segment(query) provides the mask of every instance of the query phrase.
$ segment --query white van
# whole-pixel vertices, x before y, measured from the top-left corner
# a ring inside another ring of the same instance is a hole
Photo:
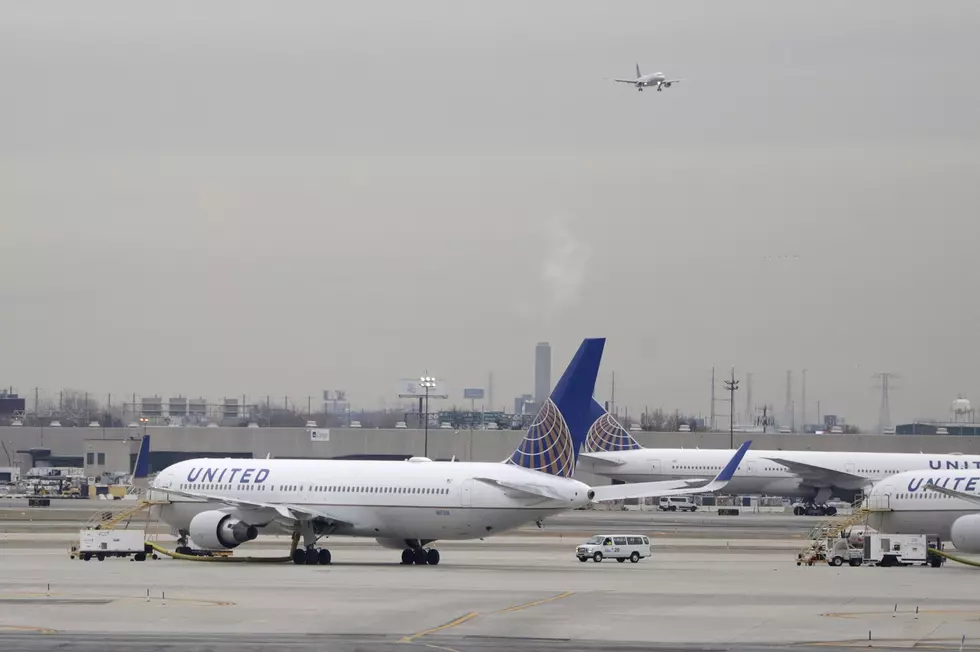
[[[638,535],[609,534],[607,535],[595,535],[576,548],[576,556],[582,562],[587,562],[590,558],[595,562],[600,562],[606,559],[614,559],[623,564],[628,558],[632,563],[636,563],[642,558],[649,557],[653,551],[649,540],[646,536]]]
[[[698,506],[696,502],[690,496],[672,496],[668,497],[660,497],[658,508],[661,511],[688,511],[693,512],[697,510]]]

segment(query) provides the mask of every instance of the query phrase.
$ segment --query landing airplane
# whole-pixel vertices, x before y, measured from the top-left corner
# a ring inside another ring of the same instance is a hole
[[[837,509],[824,503],[834,495],[853,502],[860,493],[867,493],[873,484],[896,473],[913,470],[948,469],[980,469],[980,456],[973,455],[765,450],[753,450],[748,453],[725,492],[734,494],[779,496],[804,499],[805,505],[794,506],[795,515],[835,515]],[[669,449],[645,449],[596,402],[592,407],[594,419],[578,462],[578,469],[625,482],[643,482],[687,479],[721,467],[731,456],[731,450]]]
[[[868,525],[883,533],[896,534],[931,534],[952,542],[958,551],[969,553],[980,553],[980,468],[971,469],[907,472],[894,475],[879,482],[868,493],[864,504],[872,509],[868,517]]]
[[[512,457],[500,463],[438,462],[418,457],[405,461],[192,459],[175,464],[158,473],[152,484],[151,500],[165,499],[166,504],[155,505],[156,514],[179,534],[180,552],[189,552],[190,543],[207,550],[228,550],[256,538],[259,532],[301,534],[304,546],[296,549],[293,560],[297,564],[330,564],[331,551],[316,545],[320,539],[334,534],[373,538],[384,547],[402,550],[402,564],[438,565],[441,554],[430,545],[435,541],[483,538],[595,502],[716,490],[725,486],[750,445],[747,441],[711,483],[693,490],[688,480],[591,487],[572,478],[578,453],[591,422],[594,388],[605,339],[585,339]],[[147,469],[137,459],[137,474],[145,478]]]
[[[645,75],[641,73],[638,63],[636,65],[636,79],[615,79],[616,82],[633,84],[639,91],[643,91],[645,87],[649,87],[656,86],[656,91],[661,91],[665,88],[670,88],[672,84],[682,81],[681,79],[674,79],[668,80],[662,72],[658,72]]]

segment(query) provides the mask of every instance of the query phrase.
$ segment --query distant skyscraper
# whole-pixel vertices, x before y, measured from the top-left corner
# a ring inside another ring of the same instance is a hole
[[[550,344],[546,342],[541,342],[536,345],[535,354],[534,400],[537,406],[542,406],[549,396],[551,391],[551,351]]]

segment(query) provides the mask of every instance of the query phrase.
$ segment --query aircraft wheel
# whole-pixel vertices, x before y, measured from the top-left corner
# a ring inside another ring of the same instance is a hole
[[[292,559],[294,564],[299,565],[305,564],[306,560],[306,550],[297,548],[293,553]]]
[[[826,506],[825,510],[825,514],[829,516],[835,516],[837,513],[837,508],[833,506]]]
[[[438,550],[434,549],[429,549],[426,553],[426,563],[429,565],[438,565],[440,560],[440,554]]]
[[[798,505],[794,507],[793,511],[794,515],[798,516],[802,516],[804,513],[804,508]]]
[[[304,560],[306,565],[314,565],[318,564],[319,560],[319,551],[315,548],[311,547],[306,550]]]
[[[409,565],[414,564],[414,551],[411,549],[406,549],[402,551],[401,563],[404,565]]]
[[[630,562],[632,563],[636,563],[640,560],[640,556],[638,552],[634,551],[631,555],[630,558]]]
[[[598,563],[602,561],[603,560],[603,556],[602,552],[598,551],[597,551],[593,554],[592,558],[594,562]]]
[[[414,561],[415,565],[426,565],[426,551],[422,548],[418,548],[413,553],[414,557]]]
[[[323,548],[317,552],[317,562],[321,565],[329,565],[332,560],[331,552],[327,549]]]

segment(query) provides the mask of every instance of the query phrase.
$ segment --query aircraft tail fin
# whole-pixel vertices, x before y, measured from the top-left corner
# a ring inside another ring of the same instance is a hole
[[[594,422],[589,429],[585,441],[585,452],[617,452],[627,450],[637,450],[642,448],[639,444],[630,434],[612,415],[607,412],[603,406],[593,399],[590,412]]]
[[[506,462],[529,469],[564,477],[572,477],[579,451],[586,437],[592,417],[593,394],[605,342],[605,338],[590,338],[584,340],[549,397],[542,406],[517,449]]]
[[[642,75],[638,62],[636,64],[636,78],[638,79],[643,76]]]
[[[147,434],[142,437],[139,451],[135,463],[130,486],[140,489],[145,489],[149,487],[149,477],[150,436]]]

